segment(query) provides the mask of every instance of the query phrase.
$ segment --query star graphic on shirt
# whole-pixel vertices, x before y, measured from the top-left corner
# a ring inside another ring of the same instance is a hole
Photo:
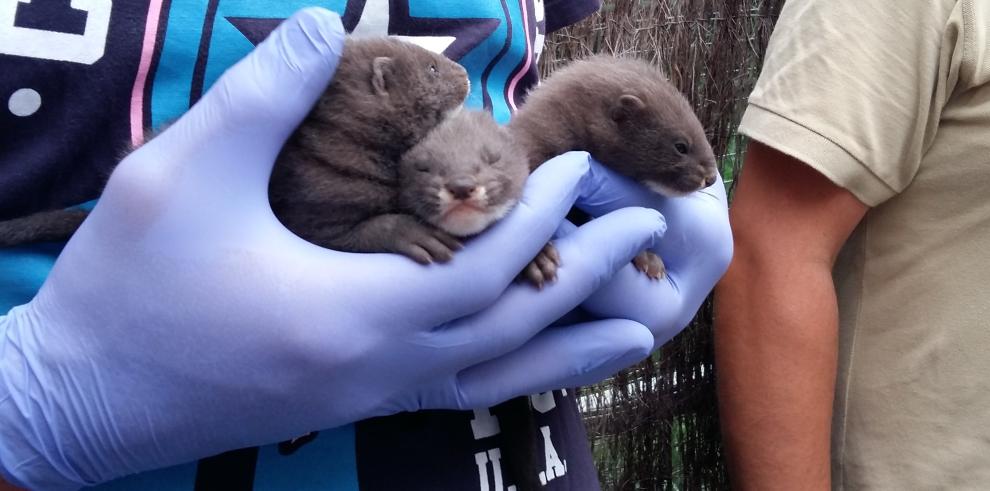
[[[401,38],[435,52],[439,52],[454,60],[458,60],[480,44],[492,34],[502,21],[496,18],[447,18],[415,17],[410,14],[409,0],[348,0],[341,18],[345,29],[354,36],[378,36],[389,35]],[[266,18],[227,16],[226,20],[251,42],[257,46],[284,18]]]

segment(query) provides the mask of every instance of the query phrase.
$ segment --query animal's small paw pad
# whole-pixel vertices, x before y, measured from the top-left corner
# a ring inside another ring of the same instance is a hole
[[[664,277],[665,273],[665,267],[660,257],[654,253],[649,251],[643,251],[636,256],[632,261],[636,269],[644,273],[650,278],[654,280],[658,280]]]
[[[545,283],[556,281],[557,270],[561,263],[559,254],[552,243],[547,243],[537,256],[531,261],[520,275],[524,279],[541,290]]]
[[[454,251],[461,249],[462,245],[457,239],[443,231],[422,225],[406,229],[398,239],[397,251],[422,264],[428,264],[434,262],[447,262],[453,258]]]

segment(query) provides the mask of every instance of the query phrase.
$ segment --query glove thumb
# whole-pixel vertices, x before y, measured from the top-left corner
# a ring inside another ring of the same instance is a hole
[[[248,55],[226,71],[195,105],[166,132],[180,135],[188,141],[200,138],[209,141],[221,134],[226,138],[241,137],[246,148],[266,148],[278,150],[288,136],[300,123],[326,88],[333,76],[344,48],[344,30],[339,16],[325,9],[312,7],[300,10],[284,21]],[[257,159],[267,163],[270,171],[271,162],[266,159]]]
[[[328,85],[335,71],[344,46],[344,31],[339,15],[322,8],[308,8],[299,11],[284,21],[251,53],[228,70],[201,102],[211,110],[220,110],[239,125],[257,126],[264,130],[278,131],[287,135],[299,124]]]
[[[176,166],[196,169],[198,181],[211,187],[213,194],[224,189],[231,190],[226,200],[243,201],[246,197],[267,205],[267,184],[276,156],[289,136],[306,116],[332,79],[344,47],[344,31],[339,15],[322,8],[307,8],[297,12],[282,23],[250,53],[226,71],[192,108],[172,125],[124,161],[114,174],[121,172],[129,160],[140,161],[137,154],[155,156],[156,168],[164,175],[178,175],[169,169]],[[149,166],[138,161],[134,166],[146,173]]]

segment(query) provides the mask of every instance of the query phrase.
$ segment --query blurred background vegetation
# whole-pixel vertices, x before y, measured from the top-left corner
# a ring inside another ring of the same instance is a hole
[[[583,22],[549,35],[540,61],[544,76],[571,60],[599,53],[639,57],[657,64],[691,101],[720,160],[722,175],[730,194],[743,159],[744,139],[735,131],[760,69],[766,44],[784,0],[604,0],[600,12]],[[712,344],[712,312],[710,298],[686,330],[646,361],[598,385],[582,389],[582,406],[603,489],[610,490],[717,490],[729,488],[721,448],[714,383]]]

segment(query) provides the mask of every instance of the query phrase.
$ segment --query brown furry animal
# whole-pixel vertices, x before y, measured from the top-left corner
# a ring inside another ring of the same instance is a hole
[[[527,96],[526,103],[514,116],[507,128],[518,149],[524,153],[532,170],[552,157],[571,150],[586,150],[601,163],[665,196],[682,196],[712,184],[716,176],[715,158],[701,124],[685,97],[667,81],[660,69],[640,60],[598,56],[573,63],[555,73]],[[487,167],[470,164],[481,149],[471,149],[474,141],[488,138],[485,134],[501,131],[490,121],[482,127],[463,124],[469,120],[461,118],[460,122],[442,125],[443,135],[423,140],[420,151],[411,153],[426,171],[429,159],[442,163],[441,170],[459,172],[462,179],[472,180],[483,178],[467,171],[479,172]],[[432,217],[439,190],[427,190],[407,177],[398,185],[405,197],[401,207],[454,236],[465,236],[480,232],[488,225],[466,229],[439,222]],[[549,243],[523,273],[524,277],[538,287],[555,278],[560,256]],[[633,260],[635,266],[652,278],[661,278],[664,268],[659,257],[647,250]],[[434,260],[448,260],[452,249],[430,240]],[[460,155],[467,155],[470,162],[457,162]],[[503,153],[510,145],[502,142]]]
[[[513,137],[526,149],[530,166],[534,169],[551,157],[573,150],[587,150],[597,161],[663,195],[672,197],[681,196],[714,184],[717,174],[714,155],[701,124],[686,98],[669,82],[658,68],[642,60],[596,56],[572,63],[554,73],[528,94],[525,105],[515,114],[508,127]],[[526,270],[527,277],[537,285],[555,278],[557,262],[552,247],[548,247]],[[646,250],[634,259],[634,265],[653,279],[664,275],[660,257]]]
[[[716,162],[703,128],[686,98],[669,82],[658,68],[641,60],[597,56],[572,63],[554,73],[528,94],[524,105],[514,116],[508,126],[513,136],[527,151],[531,167],[535,168],[550,158],[570,150],[585,150],[601,163],[665,196],[681,196],[712,184],[716,177]]]
[[[26,216],[11,219],[0,222],[0,247],[10,247],[38,242],[66,241],[88,215],[88,211],[80,209],[70,208],[38,212]]]
[[[422,239],[427,232],[420,222],[397,207],[399,159],[447,115],[462,104],[468,93],[468,81],[465,69],[447,58],[406,42],[384,37],[366,40],[349,40],[330,86],[282,150],[274,168],[269,188],[273,211],[286,227],[307,241],[332,249],[359,252],[397,252],[413,256],[412,242]]]

